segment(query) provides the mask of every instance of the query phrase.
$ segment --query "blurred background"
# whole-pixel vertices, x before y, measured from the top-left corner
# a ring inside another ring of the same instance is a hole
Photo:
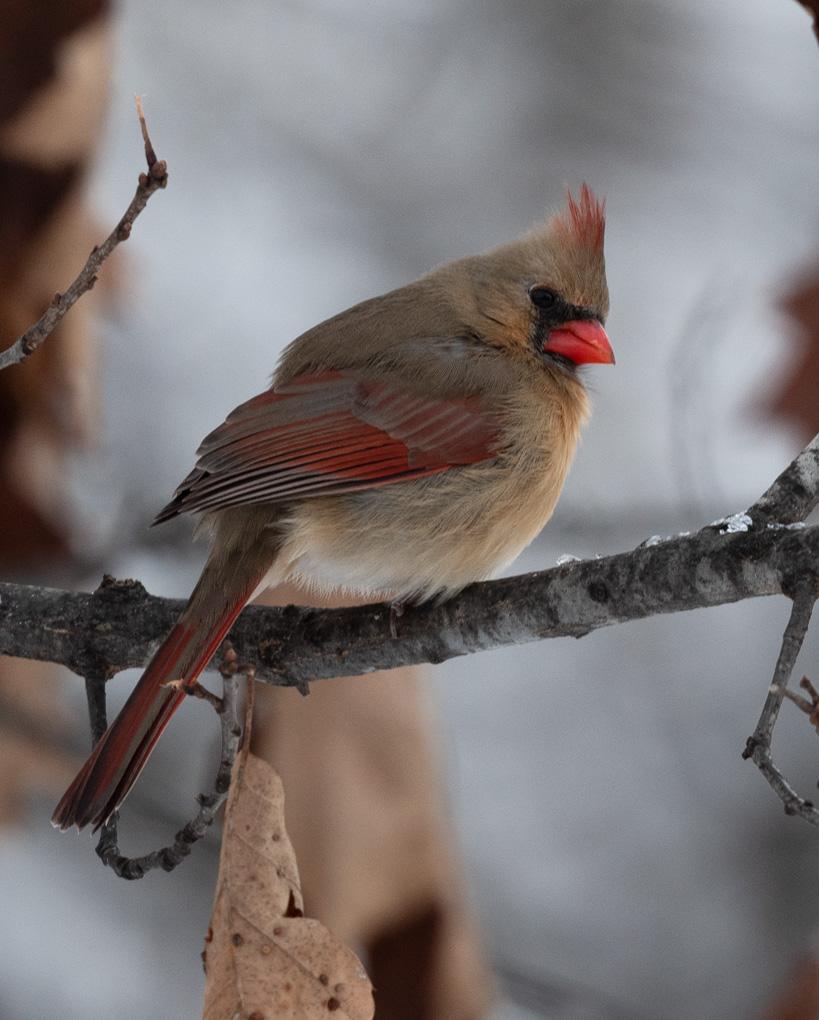
[[[90,589],[103,573],[139,578],[154,594],[187,595],[204,558],[185,520],[149,533],[147,523],[191,465],[197,442],[236,404],[262,389],[284,344],[315,322],[361,299],[405,283],[438,262],[509,239],[562,203],[564,187],[586,180],[608,201],[607,255],[617,367],[588,372],[596,409],[555,518],[513,572],[552,567],[559,556],[606,554],[701,525],[749,505],[819,427],[819,190],[819,52],[805,11],[791,0],[608,0],[375,0],[234,0],[50,4],[11,2],[0,30],[6,83],[0,108],[0,343],[10,342],[68,280],[127,205],[143,160],[132,95],[142,93],[157,153],[170,163],[170,188],[154,197],[103,281],[28,365],[2,374],[0,419],[4,576]],[[435,881],[458,886],[459,948],[438,947],[461,1005],[428,1010],[437,1020],[782,1017],[795,980],[806,979],[819,930],[819,834],[788,817],[756,771],[739,757],[768,685],[790,605],[773,598],[630,624],[589,635],[471,657],[427,670],[424,689],[409,684],[419,717],[429,712],[437,745],[417,764],[443,855],[459,848]],[[7,661],[0,672],[0,898],[0,1015],[4,1017],[197,1017],[203,991],[199,955],[211,904],[219,840],[212,835],[177,872],[126,885],[101,869],[87,835],[57,835],[47,817],[87,743],[82,681],[71,675]],[[128,804],[120,843],[136,854],[169,840],[214,769],[215,720],[199,702],[181,712]],[[787,705],[777,733],[780,762],[806,793],[819,777],[816,735]],[[814,626],[798,668],[819,680],[819,628]],[[110,684],[115,704],[137,677],[128,672]],[[322,821],[314,818],[313,855],[321,858]],[[293,718],[303,706],[295,692],[284,692]],[[494,972],[494,1007],[485,994],[487,971]],[[819,1017],[818,1001],[790,1016]]]

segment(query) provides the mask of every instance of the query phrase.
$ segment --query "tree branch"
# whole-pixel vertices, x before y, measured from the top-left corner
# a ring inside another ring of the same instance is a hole
[[[303,688],[309,681],[427,662],[439,663],[459,655],[559,636],[581,637],[599,628],[656,615],[735,602],[747,598],[795,592],[798,580],[819,575],[819,527],[782,526],[727,534],[711,525],[698,533],[596,560],[581,561],[541,572],[472,585],[450,602],[407,607],[391,635],[389,606],[383,604],[337,609],[247,607],[229,636],[241,659],[255,664],[259,681]],[[82,676],[97,670],[110,676],[125,668],[143,666],[175,621],[185,603],[148,594],[138,581],[115,581],[107,576],[93,594],[0,583],[0,654],[58,662]]]
[[[756,525],[777,523],[786,525],[804,521],[819,503],[819,435],[817,435],[800,453],[747,512]]]
[[[791,614],[783,638],[772,681],[758,722],[753,735],[749,737],[742,758],[753,760],[784,805],[785,812],[790,815],[797,815],[814,825],[819,825],[819,812],[811,801],[801,798],[785,778],[773,761],[771,749],[773,732],[783,700],[788,692],[787,687],[806,634],[819,590],[814,580],[801,586],[795,594]]]
[[[0,352],[0,370],[25,361],[48,337],[77,300],[95,284],[102,265],[120,242],[128,240],[134,222],[155,192],[166,187],[168,180],[167,166],[164,160],[158,160],[150,140],[140,98],[136,97],[136,106],[144,142],[148,173],[140,173],[136,191],[130,204],[116,226],[102,244],[93,248],[83,268],[64,293],[57,292],[41,318],[6,349]]]

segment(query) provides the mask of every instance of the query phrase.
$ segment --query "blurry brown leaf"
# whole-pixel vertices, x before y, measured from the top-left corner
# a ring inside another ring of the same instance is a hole
[[[0,25],[0,347],[9,344],[39,317],[57,290],[71,280],[98,237],[81,192],[84,175],[100,137],[110,74],[111,29],[107,0],[70,0],[58,5],[42,1],[5,0]],[[0,488],[4,496],[0,510],[0,568],[18,570],[70,555],[69,518],[65,511],[64,452],[67,447],[91,441],[97,420],[96,342],[92,321],[101,295],[95,290],[58,328],[53,342],[32,361],[0,376]]]
[[[787,419],[797,427],[805,439],[812,438],[819,430],[819,273],[815,273],[800,282],[787,294],[782,303],[783,309],[793,322],[798,336],[795,342],[802,348],[795,351],[791,359],[792,368],[786,377],[781,389],[771,402],[771,410],[774,415]]]
[[[107,104],[112,29],[108,18],[97,18],[67,37],[55,50],[55,73],[51,79],[30,96],[13,118],[0,126],[0,149],[7,158],[46,167],[57,168],[85,160],[96,146],[100,131],[101,116]]]
[[[80,762],[65,749],[68,727],[63,710],[56,668],[45,663],[0,657],[0,827],[16,822],[22,813],[27,798],[34,792],[56,796],[73,775]]]
[[[249,753],[240,754],[234,768],[226,813],[212,923],[203,957],[207,971],[203,1020],[288,1020],[324,1020],[329,1013],[352,1020],[368,1020],[374,1013],[371,985],[356,956],[317,921],[301,917],[302,902],[296,861],[283,819],[284,794],[280,778],[270,766]]]
[[[61,0],[60,4],[49,0],[3,0],[0,21],[0,122],[16,113],[33,91],[45,84],[55,72],[56,54],[60,41],[93,19],[108,11],[110,7],[108,0]]]
[[[814,31],[819,42],[819,0],[798,0],[798,2],[810,12],[813,16]]]
[[[25,97],[14,117],[0,126],[0,344],[6,345],[38,318],[58,288],[71,280],[98,236],[81,195],[82,178],[98,143],[106,107],[110,72],[111,28],[107,19],[97,19],[64,38],[54,39],[53,77],[36,92]],[[92,365],[95,359],[91,321],[95,292],[60,325],[60,336],[30,365],[21,366],[0,378],[0,439],[7,440],[16,428],[35,420],[50,431],[50,442],[58,447],[91,437],[95,406]],[[20,18],[32,18],[32,12],[24,8],[14,13]],[[0,66],[0,84],[5,76]]]
[[[819,1020],[819,959],[815,956],[806,956],[798,962],[791,972],[784,990],[762,1016],[759,1020]]]

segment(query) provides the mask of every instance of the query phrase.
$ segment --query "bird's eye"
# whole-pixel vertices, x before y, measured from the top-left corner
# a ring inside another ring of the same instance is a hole
[[[544,287],[537,286],[530,289],[529,296],[533,304],[540,308],[545,309],[552,308],[559,300],[558,295],[551,289]]]

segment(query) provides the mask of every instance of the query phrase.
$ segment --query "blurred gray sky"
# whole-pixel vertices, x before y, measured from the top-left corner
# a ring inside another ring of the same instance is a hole
[[[110,123],[92,191],[103,222],[120,215],[140,159],[131,94],[142,92],[157,149],[170,163],[171,187],[153,200],[128,245],[127,290],[116,319],[106,325],[105,427],[101,448],[76,470],[77,518],[88,548],[104,551],[113,572],[138,576],[155,592],[186,595],[197,564],[135,549],[115,553],[119,528],[132,538],[188,469],[197,443],[233,406],[263,387],[282,346],[300,331],[354,301],[408,281],[437,262],[505,240],[562,202],[563,186],[586,180],[608,200],[607,249],[617,367],[591,375],[596,411],[554,522],[516,570],[551,565],[560,553],[590,555],[623,549],[655,533],[669,534],[747,505],[797,450],[795,438],[756,415],[755,405],[786,368],[789,348],[774,303],[783,283],[816,252],[819,53],[803,9],[789,0],[666,0],[289,2],[122,3]],[[493,956],[543,980],[576,984],[633,1016],[695,1020],[754,1015],[816,928],[817,835],[783,816],[765,785],[738,756],[766,688],[788,607],[772,601],[640,623],[591,636],[469,658],[432,671],[452,807]],[[32,988],[66,1019],[107,1015],[112,1001],[121,1020],[199,1013],[198,949],[209,908],[213,858],[202,852],[182,872],[126,887],[101,872],[86,840],[51,835],[39,805],[29,831],[0,846],[16,937],[0,951],[0,1012],[9,1019],[32,1015]],[[205,767],[189,749],[202,742],[200,714],[189,710],[160,747],[145,796],[184,813]],[[804,723],[786,718],[782,736],[791,768],[810,787],[816,778],[815,751]],[[816,663],[819,641],[814,633],[806,662]],[[548,1015],[580,1017],[569,1005]],[[503,1005],[503,1020],[527,1015]]]

